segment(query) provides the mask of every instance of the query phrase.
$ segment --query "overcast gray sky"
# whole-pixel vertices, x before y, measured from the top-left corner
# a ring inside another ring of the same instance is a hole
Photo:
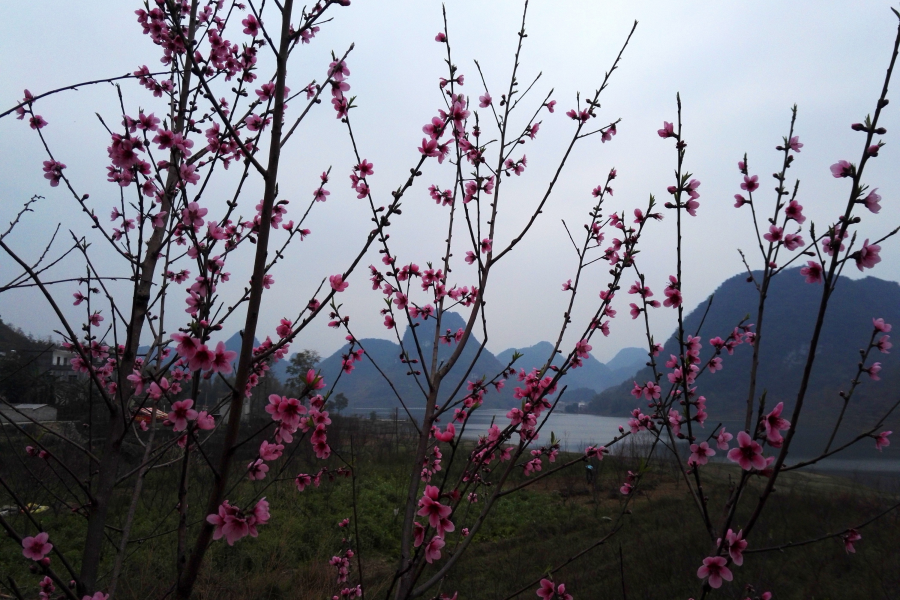
[[[765,190],[771,190],[781,157],[773,150],[787,131],[792,103],[800,105],[796,132],[804,146],[789,175],[802,179],[799,198],[807,216],[823,228],[841,212],[849,190],[848,180],[831,178],[828,166],[840,159],[858,161],[864,137],[848,127],[873,111],[898,24],[886,1],[645,1],[533,0],[530,5],[521,81],[542,72],[533,103],[553,87],[559,110],[545,117],[538,139],[524,148],[530,165],[523,177],[510,179],[500,211],[499,244],[516,232],[545,187],[573,125],[563,114],[575,104],[575,91],[593,92],[636,19],[641,24],[601,100],[600,122],[623,118],[616,137],[606,145],[591,137],[578,145],[538,225],[493,276],[487,306],[492,352],[555,338],[567,297],[559,286],[574,274],[574,254],[560,219],[579,231],[591,204],[590,192],[613,166],[619,170],[610,209],[642,207],[651,192],[665,202],[675,162],[672,140],[660,140],[655,131],[675,116],[675,93],[681,92],[688,167],[702,183],[699,214],[686,225],[685,300],[691,309],[727,278],[742,270],[737,248],[744,248],[758,265],[747,209],[732,208],[741,178],[735,165],[746,150]],[[298,88],[323,72],[330,50],[341,52],[353,41],[350,82],[359,107],[352,115],[362,155],[375,164],[373,191],[385,201],[417,159],[422,127],[441,105],[436,81],[445,74],[442,48],[433,37],[442,28],[441,3],[430,0],[352,1],[295,60],[288,84]],[[141,32],[133,13],[140,3],[106,0],[87,3],[35,0],[0,8],[0,56],[4,57],[0,93],[4,110],[18,102],[25,87],[35,93],[84,80],[124,74],[145,63],[155,69],[158,51]],[[287,151],[281,196],[306,202],[320,173],[331,164],[335,175],[328,204],[318,206],[310,224],[314,234],[275,271],[276,286],[265,300],[260,335],[273,334],[276,322],[310,297],[321,277],[341,271],[369,228],[368,215],[346,182],[353,162],[347,135],[325,104]],[[57,222],[79,234],[90,235],[89,224],[62,188],[50,188],[42,177],[43,148],[26,124],[8,117],[0,122],[0,222],[8,223],[25,199],[37,193],[46,197],[9,240],[27,256],[35,258]],[[105,180],[107,135],[93,113],[116,122],[115,90],[105,84],[41,101],[37,110],[51,125],[44,130],[69,175],[105,216],[118,195]],[[452,0],[446,3],[455,62],[467,79],[462,90],[474,98],[483,93],[472,59],[479,59],[492,90],[507,86],[523,3],[517,1]],[[437,208],[425,190],[430,183],[450,186],[452,172],[429,164],[390,232],[401,262],[425,263],[440,256],[445,209]],[[883,113],[887,145],[867,169],[866,182],[880,190],[883,209],[876,219],[862,212],[861,236],[878,238],[900,222],[900,166],[895,142],[900,98]],[[650,228],[641,257],[649,283],[660,296],[667,276],[675,271],[673,214]],[[37,336],[59,327],[45,302],[33,290],[0,293],[0,316]],[[360,269],[342,298],[358,337],[387,337],[377,312],[382,302]],[[610,338],[594,343],[594,356],[605,362],[623,346],[640,345],[641,330],[627,315],[627,298],[621,294]],[[319,324],[294,346],[330,354],[343,343],[343,335]],[[900,281],[899,243],[887,241],[873,276]],[[606,267],[594,268],[576,316],[585,317],[605,279]],[[656,337],[667,337],[674,325],[674,310],[660,309],[652,315]],[[124,85],[125,101],[132,113],[154,101],[135,85]],[[15,274],[9,258],[0,255],[1,284]],[[72,260],[58,273],[81,273],[84,268]],[[472,282],[461,264],[459,284]],[[58,289],[65,299],[76,289],[71,286]],[[767,212],[772,193],[760,195]],[[80,316],[64,301],[74,319]]]

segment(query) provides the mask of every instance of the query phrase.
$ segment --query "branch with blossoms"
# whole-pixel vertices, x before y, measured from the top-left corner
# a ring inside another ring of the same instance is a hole
[[[291,54],[313,40],[333,7],[350,5],[348,0],[325,0],[298,12],[292,2],[229,4],[211,0],[155,0],[137,12],[137,21],[161,53],[162,73],[141,66],[129,77],[151,94],[156,112],[127,110],[133,103],[127,87],[116,87],[120,115],[100,120],[109,135],[107,180],[116,186],[109,225],[99,223],[97,200],[77,191],[44,117],[34,112],[40,98],[29,93],[12,111],[28,123],[46,152],[43,175],[53,189],[62,182],[114,259],[128,266],[129,282],[102,272],[99,252],[73,227],[73,247],[46,263],[55,235],[37,261],[25,260],[6,243],[35,200],[28,202],[0,239],[0,245],[25,272],[1,291],[36,285],[58,316],[73,365],[103,401],[108,434],[100,451],[88,442],[86,483],[60,453],[19,427],[33,443],[19,459],[53,471],[63,487],[44,486],[47,493],[88,520],[78,571],[63,561],[76,587],[67,596],[101,599],[121,581],[147,473],[169,468],[174,504],[158,525],[176,538],[174,596],[190,598],[212,542],[224,539],[229,546],[262,533],[272,519],[266,491],[292,481],[300,493],[327,477],[351,476],[354,532],[330,561],[338,573],[335,599],[364,596],[355,455],[334,447],[327,401],[360,360],[373,359],[353,333],[339,297],[370,248],[377,247],[383,267],[368,266],[382,321],[400,346],[399,363],[414,392],[407,398],[384,364],[372,363],[410,417],[414,403],[424,404],[408,477],[398,560],[386,597],[406,599],[426,596],[456,566],[501,499],[585,461],[601,460],[611,446],[645,431],[652,438],[645,459],[664,449],[674,455],[714,548],[697,572],[705,595],[733,577],[729,567],[742,564],[749,537],[781,471],[806,466],[849,447],[832,445],[845,416],[843,410],[821,457],[791,466],[783,464],[797,426],[828,302],[847,263],[868,270],[880,261],[881,244],[898,230],[857,247],[857,203],[877,213],[881,197],[861,180],[867,160],[878,156],[885,130],[878,125],[900,38],[874,116],[852,127],[868,134],[859,167],[841,160],[831,172],[854,182],[846,210],[823,234],[804,241],[798,183],[791,192],[785,176],[803,145],[795,134],[796,106],[783,143],[775,206],[766,231],[757,219],[759,177],[751,174],[746,153],[739,165],[743,180],[737,206],[749,204],[763,266],[755,326],[742,319],[731,332],[708,340],[711,350],[702,357],[701,326],[690,336],[684,321],[683,219],[697,216],[700,183],[686,168],[680,96],[676,123],[665,122],[658,136],[675,141],[677,166],[666,209],[675,210],[676,266],[658,302],[637,258],[645,224],[662,218],[654,196],[627,221],[625,212],[603,213],[618,172],[613,167],[594,191],[582,241],[563,223],[579,262],[561,290],[568,293],[553,350],[539,368],[516,370],[517,354],[496,373],[478,372],[490,333],[486,311],[492,271],[536,226],[578,141],[612,142],[621,120],[590,126],[599,115],[599,101],[635,30],[633,26],[599,88],[566,111],[574,129],[525,224],[506,240],[499,219],[511,177],[528,177],[534,166],[519,147],[534,143],[556,111],[553,90],[535,98],[542,74],[520,86],[528,4],[524,8],[508,86],[496,101],[477,61],[483,92],[476,103],[464,93],[465,75],[453,60],[447,14],[436,40],[446,51],[447,73],[436,82],[441,106],[426,125],[408,175],[384,202],[373,163],[358,145],[347,59],[354,47],[332,55],[322,85],[308,75],[293,96],[287,83]],[[313,234],[305,225],[312,210],[331,195],[332,167],[308,167],[316,182],[302,216],[288,212],[296,197],[279,178],[283,149],[328,93],[336,121],[345,126],[355,159],[345,173],[373,224],[339,273],[311,275],[312,298],[287,311],[270,336],[259,325],[262,303],[292,245]],[[648,415],[638,407],[613,439],[562,459],[557,436],[540,439],[562,398],[570,370],[580,368],[617,314],[612,302],[628,269],[634,269],[632,319],[643,315],[652,380],[634,386],[632,396],[649,401]],[[824,281],[818,320],[791,421],[755,393],[766,301],[771,279],[803,256],[817,257],[801,271],[810,283]],[[269,420],[251,432],[241,427],[243,409],[312,321],[324,311],[349,344],[335,378],[309,369],[292,395],[269,394],[264,410]],[[427,192],[447,218],[445,244],[436,260],[400,258],[387,232],[419,177],[445,163],[453,184],[432,183]],[[697,380],[722,369],[724,357],[744,342],[754,346],[744,430],[733,435],[717,425],[704,440],[699,431],[709,415]],[[87,270],[74,297],[85,317],[80,327],[68,321],[49,287],[48,269],[77,258]],[[715,452],[712,443],[742,470],[720,512],[707,497],[704,470]],[[644,463],[621,482],[622,508],[611,528],[546,574],[551,575],[600,546],[619,531],[648,471]],[[514,381],[514,406],[471,445],[462,441],[472,414]],[[32,520],[37,535],[25,536],[5,527],[27,558],[49,570],[49,553],[64,558],[55,537]],[[650,334],[650,308],[677,311],[676,347],[662,370],[657,357],[663,349]],[[864,372],[876,381],[881,363],[868,363],[872,349],[889,350],[888,325],[878,321],[843,404],[845,411]],[[584,323],[575,324],[576,297],[585,302],[588,268],[604,260],[611,270]],[[766,477],[765,489],[744,528],[737,527],[738,506],[756,477]],[[344,466],[294,475],[288,472],[301,449]],[[564,584],[545,576],[528,585],[543,599],[572,600]],[[118,487],[133,483],[123,527],[112,527],[111,501]],[[245,309],[238,352],[212,339]],[[234,164],[235,186],[221,205],[209,199],[219,177]],[[250,282],[233,282],[230,269],[238,255],[254,257]],[[850,442],[873,439],[878,450],[889,444],[884,418]],[[464,308],[464,327],[446,329],[446,312]],[[131,465],[122,448],[133,442],[143,447],[142,457]],[[115,555],[111,578],[98,571],[111,546]],[[855,527],[839,534],[850,547],[860,539]],[[306,102],[291,121],[287,108],[304,94]],[[351,559],[357,558],[359,584],[350,584]],[[262,183],[262,197],[245,198],[256,182]],[[187,317],[172,319],[176,297]],[[685,465],[678,440],[690,444]],[[48,586],[63,583],[47,569]],[[207,500],[190,507],[192,492]],[[780,450],[778,457],[763,455],[765,447]],[[204,389],[214,402],[199,404]],[[517,109],[534,104],[520,120]]]
[[[752,194],[758,187],[758,178],[748,173],[746,155],[738,165],[744,177],[741,187],[751,198],[736,195],[736,208],[750,203],[764,266],[762,280],[756,284],[760,300],[756,321],[756,333],[749,338],[754,347],[745,430],[737,433],[738,447],[728,451],[728,458],[741,466],[744,472],[726,504],[726,517],[715,545],[715,553],[704,560],[697,576],[704,580],[703,597],[733,577],[728,565],[742,565],[742,553],[748,544],[746,540],[772,490],[796,428],[811,370],[828,300],[844,264],[852,258],[860,270],[874,266],[880,259],[878,245],[864,242],[862,249],[852,254],[840,243],[847,235],[848,226],[859,222],[859,217],[850,218],[853,205],[860,202],[876,212],[878,197],[860,198],[864,187],[858,182],[862,172],[849,164],[839,163],[832,167],[834,177],[854,177],[854,186],[846,212],[824,237],[823,251],[831,257],[827,270],[821,263],[810,262],[801,272],[813,284],[825,278],[825,287],[798,398],[791,423],[782,418],[783,403],[779,403],[770,413],[764,414],[765,395],[759,400],[756,424],[751,428],[765,301],[770,280],[781,271],[776,263],[781,246],[792,252],[805,244],[798,233],[784,233],[789,220],[801,225],[805,219],[796,198],[798,185],[790,195],[784,184],[786,171],[803,145],[793,133],[797,112],[794,106],[789,134],[777,149],[784,154],[782,171],[773,175],[777,179],[775,211],[768,232],[760,236]],[[744,528],[735,532],[731,527],[744,489],[753,473],[763,474],[768,480],[755,510]],[[668,190],[676,196],[675,208],[682,209],[678,194],[683,191],[693,192],[696,188],[680,170],[684,147],[679,120],[678,130],[668,122],[659,132],[661,137],[675,137],[680,156],[676,177],[679,183]],[[700,468],[714,452],[704,443],[691,445],[690,464],[698,491],[702,490],[699,475]],[[879,331],[878,322],[867,349],[860,352],[862,358],[850,394],[859,382],[859,377],[864,371],[876,378],[881,364],[865,364]],[[679,313],[678,341],[682,358],[666,365],[686,373],[689,366],[686,360],[683,321]],[[861,166],[870,157],[877,155],[880,144],[871,145],[871,136],[877,128],[877,117],[859,128],[870,131]],[[695,392],[688,377],[678,375],[676,370],[675,378],[686,400]],[[899,31],[878,110],[885,104],[884,97],[900,41]],[[720,448],[727,449],[732,436],[723,430],[717,439]],[[763,458],[763,444],[780,450],[778,457]],[[680,237],[679,233],[678,275],[672,282],[677,285],[680,279]],[[692,419],[688,418],[688,437],[693,442]],[[843,418],[843,410],[836,422],[832,440]],[[879,450],[889,434],[885,431],[879,439]],[[712,534],[712,524],[704,511],[703,517]],[[862,434],[858,440],[871,435],[878,429]],[[637,395],[644,394],[643,389],[635,384]],[[812,232],[814,248],[820,240]],[[632,306],[636,318],[642,308]],[[700,493],[702,508],[706,505],[705,497]],[[643,280],[634,285],[643,291]],[[683,206],[691,214],[691,208],[686,202]],[[668,428],[681,423],[665,423]],[[762,239],[768,241],[768,248],[764,248]],[[780,212],[783,208],[784,212],[779,225]],[[788,431],[782,438],[781,431]],[[827,454],[832,441],[826,447]]]

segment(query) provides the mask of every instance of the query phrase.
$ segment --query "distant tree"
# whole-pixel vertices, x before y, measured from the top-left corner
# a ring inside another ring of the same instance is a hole
[[[306,349],[293,355],[289,361],[289,365],[286,370],[289,376],[285,383],[288,389],[302,388],[307,372],[322,360],[319,353],[313,350]]]
[[[349,402],[348,398],[342,393],[337,393],[334,398],[333,402],[335,410],[339,413],[348,406]]]

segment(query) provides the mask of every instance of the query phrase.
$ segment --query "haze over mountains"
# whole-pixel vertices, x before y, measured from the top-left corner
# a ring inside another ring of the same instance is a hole
[[[423,396],[415,377],[408,374],[410,370],[423,370],[420,364],[406,365],[400,362],[401,349],[399,343],[377,338],[365,338],[360,341],[367,354],[362,360],[355,362],[352,373],[341,375],[343,356],[349,352],[349,343],[317,364],[329,385],[340,375],[334,391],[342,393],[349,399],[351,410],[363,411],[399,408],[398,394],[411,406],[424,406]],[[639,348],[624,348],[606,365],[591,357],[584,361],[584,367],[571,371],[564,381],[568,388],[564,399],[566,403],[588,402],[599,392],[628,379],[646,363],[646,351]],[[486,349],[482,350],[467,376],[465,372],[478,352],[477,334],[476,340],[465,348],[457,364],[445,380],[443,398],[462,383],[457,399],[466,392],[465,381],[495,376],[509,364],[516,349],[508,349],[495,355]],[[523,355],[514,365],[517,370],[541,367],[550,355],[552,344],[545,341],[517,351]],[[435,319],[418,322],[416,329],[420,347],[426,356],[431,356]],[[510,407],[514,402],[511,385],[498,392],[492,388],[485,397],[485,407]],[[455,331],[466,324],[458,313],[448,312],[443,317],[442,328]],[[283,383],[287,380],[288,359],[272,364],[270,373]],[[408,327],[403,338],[403,344],[412,357],[417,356],[415,338]],[[242,338],[236,332],[224,343],[228,350],[239,352]],[[450,356],[456,343],[449,345],[441,344],[439,350],[439,364]],[[562,364],[558,355],[552,364]],[[424,377],[419,375],[418,380],[425,387]],[[379,370],[390,379],[393,389]],[[259,345],[259,340],[254,340],[254,346]]]
[[[883,318],[888,323],[900,327],[900,284],[871,277],[858,280],[841,278],[831,298],[805,405],[804,418],[816,424],[831,424],[843,405],[839,390],[849,390],[860,360],[859,350],[868,345],[873,329],[872,318]],[[757,395],[767,392],[767,408],[785,401],[787,417],[793,407],[807,356],[823,286],[807,284],[797,269],[790,269],[775,278],[770,286],[763,325]],[[723,370],[713,374],[705,373],[697,380],[698,393],[706,396],[710,418],[718,421],[732,419],[744,421],[752,353],[750,346],[743,345],[736,348],[733,356],[723,355]],[[880,416],[900,398],[900,350],[896,346],[888,355],[873,349],[865,365],[881,362],[881,381],[872,381],[865,372],[850,402],[843,432],[873,426]],[[746,315],[753,324],[757,310],[758,297],[754,284],[746,282],[746,275],[736,275],[723,283],[715,292],[712,305],[699,331],[703,344],[701,359],[706,360],[713,354],[708,340],[719,335],[724,339]],[[586,408],[589,412],[605,415],[627,415],[634,407],[647,405],[645,401],[637,401],[630,393],[633,385],[630,380],[599,393]],[[700,325],[706,305],[705,301],[685,318],[686,332],[695,333]],[[671,354],[678,354],[675,334],[666,343],[658,361],[661,372],[668,373],[663,364]],[[645,367],[633,377],[640,384],[652,379],[652,369]],[[900,421],[896,415],[883,426],[889,429]],[[664,374],[661,384],[667,391],[668,382]]]
[[[812,428],[825,436],[843,404],[839,391],[849,389],[860,359],[859,350],[868,344],[873,329],[872,318],[882,318],[889,324],[900,326],[900,284],[870,277],[858,280],[841,278],[832,297],[807,397],[804,419],[822,427]],[[777,276],[770,287],[764,324],[757,398],[765,391],[769,408],[783,401],[788,415],[792,409],[808,351],[822,286],[807,284],[796,268]],[[341,375],[335,389],[348,397],[351,411],[389,410],[399,406],[397,394],[412,408],[423,406],[424,378],[408,375],[410,369],[423,370],[420,364],[407,365],[400,362],[400,345],[387,339],[361,339],[368,356],[355,363],[353,373]],[[632,380],[643,383],[653,378],[646,365],[646,350],[627,347],[605,365],[590,356],[581,368],[572,370],[562,382],[568,387],[562,402],[569,404],[584,403],[580,410],[600,415],[627,416],[633,408],[647,405],[631,396]],[[702,359],[711,357],[710,337],[725,337],[747,316],[754,322],[758,299],[755,287],[741,274],[724,281],[716,291],[710,310],[700,328],[705,302],[686,315],[686,332],[699,332],[703,344]],[[866,364],[881,362],[880,382],[864,373],[849,406],[839,437],[870,427],[900,398],[900,348],[886,354],[873,350]],[[732,356],[723,355],[723,371],[703,374],[697,381],[698,392],[706,397],[711,421],[743,424],[752,354],[749,346],[740,345]],[[466,346],[458,363],[445,380],[441,402],[454,392],[457,399],[466,393],[465,381],[494,376],[506,367],[516,350],[508,349],[495,355],[484,348],[479,355],[477,341]],[[543,366],[553,348],[549,342],[543,341],[517,351],[524,355],[515,363],[516,370]],[[329,385],[340,375],[342,355],[348,352],[347,346],[317,364]],[[485,397],[485,407],[503,408],[513,405],[514,378],[500,393],[491,389]],[[435,320],[417,321],[418,342],[425,356],[430,356]],[[0,347],[37,343],[5,326],[0,328]],[[665,360],[678,351],[674,335],[667,340],[659,360],[663,389],[667,387]],[[453,331],[465,325],[461,315],[447,312],[441,327]],[[408,327],[402,340],[410,355],[417,356],[412,331]],[[285,382],[288,360],[273,364],[272,375]],[[883,429],[900,429],[900,410],[885,422]],[[438,362],[445,361],[456,346],[440,344]],[[239,350],[240,338],[236,333],[225,343],[229,350]],[[394,385],[388,385],[379,368]],[[470,373],[464,370],[475,360]],[[560,355],[552,363],[561,364]]]
[[[406,365],[400,362],[400,344],[386,340],[369,338],[360,340],[367,353],[363,360],[354,363],[355,368],[351,374],[342,376],[334,390],[349,397],[351,409],[364,410],[392,408],[398,406],[397,395],[379,372],[375,365],[390,379],[399,395],[414,406],[424,405],[424,399],[414,376],[408,374],[411,369],[422,370],[421,365]],[[569,390],[565,399],[570,402],[590,399],[597,393],[626,379],[646,362],[646,352],[635,347],[622,350],[607,366],[592,357],[584,361],[584,367],[574,370],[566,379]],[[485,348],[478,354],[478,339],[467,345],[460,358],[445,380],[443,399],[459,385],[459,391],[454,397],[462,397],[466,392],[466,381],[493,377],[508,365],[516,349],[508,349],[495,355]],[[518,349],[523,356],[514,364],[515,368],[528,370],[542,366],[549,356],[553,346],[548,342],[540,342],[531,347]],[[341,372],[341,357],[349,351],[349,344],[318,364],[327,382],[331,382]],[[423,354],[430,357],[434,335],[435,319],[417,322],[416,332]],[[485,397],[485,407],[505,407],[514,402],[512,392],[513,385],[508,385],[499,393],[491,389]],[[443,317],[442,328],[454,331],[466,325],[458,313],[448,312]],[[417,356],[415,340],[411,329],[407,328],[402,339],[403,345],[411,357]],[[439,344],[438,365],[450,357],[455,345]],[[478,355],[470,372],[465,371]],[[419,382],[426,387],[424,377],[419,377]],[[558,356],[553,364],[561,363]]]
[[[843,404],[837,392],[849,389],[859,361],[858,350],[869,343],[873,318],[883,317],[888,324],[900,325],[900,284],[870,277],[861,280],[841,279],[832,297],[809,391],[806,418],[824,424],[831,423]],[[767,407],[783,401],[790,412],[798,388],[821,293],[821,286],[807,284],[796,268],[777,276],[770,287],[764,324],[757,396],[767,391]],[[645,349],[627,347],[605,365],[591,356],[580,369],[572,370],[562,382],[568,386],[563,402],[585,404],[581,410],[600,415],[627,416],[633,408],[647,404],[630,395],[633,379],[642,383],[652,378]],[[369,355],[356,363],[353,373],[342,375],[334,391],[346,394],[354,410],[385,410],[399,406],[396,394],[378,371],[376,364],[394,384],[394,390],[414,407],[423,405],[422,394],[408,366],[400,362],[400,346],[396,342],[372,338],[360,340]],[[718,421],[743,421],[751,359],[750,346],[741,345],[732,356],[723,355],[723,371],[705,374],[698,381],[699,392],[707,397],[710,416]],[[868,361],[882,363],[881,381],[873,381],[865,374],[849,405],[846,431],[872,425],[900,395],[900,350],[886,354],[874,350]],[[755,287],[742,275],[735,275],[720,285],[700,332],[705,360],[712,354],[707,340],[718,335],[725,338],[746,315],[754,320],[758,299]],[[516,349],[508,349],[495,355],[484,348],[468,375],[463,370],[476,355],[478,346],[471,342],[447,380],[446,395],[459,383],[463,384],[457,397],[465,393],[465,381],[496,374],[507,365]],[[543,341],[518,351],[523,354],[514,367],[528,371],[545,363],[553,347],[550,342]],[[341,358],[349,349],[345,346],[318,364],[329,383],[341,372]],[[435,320],[418,321],[417,333],[423,352],[430,356]],[[485,397],[485,406],[500,408],[512,405],[512,384],[499,393],[492,390]],[[705,301],[686,316],[686,331],[696,333],[705,309]],[[665,374],[664,361],[677,352],[674,334],[666,341],[659,366]],[[447,312],[442,327],[454,331],[464,325],[461,315]],[[287,360],[273,365],[273,375],[285,381]],[[404,346],[415,356],[413,334],[408,328],[403,337]],[[447,359],[454,346],[440,345],[439,362]],[[900,413],[884,424],[887,429],[900,427]],[[236,334],[225,345],[237,351],[239,339]],[[559,355],[552,364],[561,364]]]

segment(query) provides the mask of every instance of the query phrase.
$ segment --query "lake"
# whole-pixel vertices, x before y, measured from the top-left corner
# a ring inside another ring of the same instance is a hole
[[[539,444],[548,442],[552,431],[560,441],[561,449],[565,451],[579,452],[589,445],[604,445],[617,436],[620,425],[628,429],[628,418],[554,412],[541,430]],[[855,473],[865,474],[894,475],[900,476],[900,439],[896,435],[893,444],[880,453],[874,449],[874,440],[863,440],[847,452],[806,468],[813,470],[836,472],[851,475]],[[471,415],[463,435],[464,439],[476,439],[485,433],[493,420],[501,428],[507,423],[506,410],[492,409],[479,409]],[[810,458],[820,446],[816,441],[798,435],[793,445],[795,449],[788,460],[788,465]],[[726,429],[735,434],[742,426],[736,422],[725,422]],[[707,422],[705,429],[701,429],[697,437],[711,432],[716,423]],[[374,410],[380,418],[391,418],[394,411]],[[372,411],[360,407],[351,412],[362,415],[369,415]],[[424,409],[412,409],[412,414],[420,419]],[[405,415],[401,410],[400,419]],[[767,448],[767,455],[772,450]]]

